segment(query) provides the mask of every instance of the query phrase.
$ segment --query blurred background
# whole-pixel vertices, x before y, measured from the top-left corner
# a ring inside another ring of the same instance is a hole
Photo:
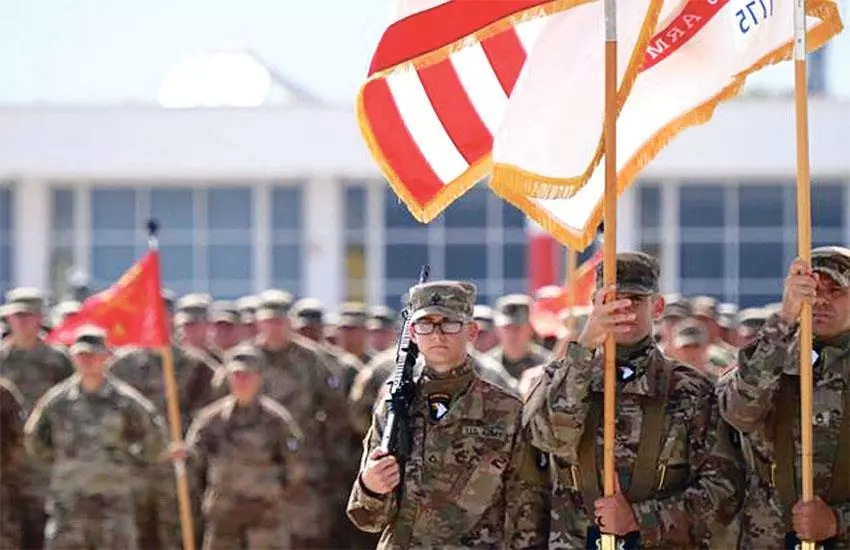
[[[510,292],[529,292],[530,271],[541,268],[530,258],[526,217],[479,185],[426,227],[413,219],[386,184],[362,142],[354,114],[354,99],[389,13],[388,0],[179,0],[110,0],[4,0],[0,12],[0,292],[17,285],[37,286],[60,298],[75,291],[90,292],[108,286],[145,251],[144,221],[152,215],[160,220],[164,282],[177,293],[207,292],[219,299],[235,298],[275,286],[335,304],[347,299],[396,306],[424,262],[431,263],[433,276],[477,281],[483,303]],[[788,63],[753,76],[741,98],[721,107],[711,124],[686,131],[646,169],[619,203],[618,247],[649,251],[662,261],[664,291],[707,295],[745,307],[777,301],[784,273],[796,250],[793,66]],[[850,34],[847,30],[810,58],[810,112],[814,245],[850,243]],[[563,263],[535,279],[563,281]],[[841,1],[843,19],[850,19],[847,0]]]

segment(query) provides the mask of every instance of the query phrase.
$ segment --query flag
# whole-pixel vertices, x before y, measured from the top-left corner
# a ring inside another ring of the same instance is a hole
[[[554,131],[570,137],[572,148],[559,150],[556,154],[569,157],[578,179],[587,179],[602,153],[604,38],[602,0],[395,0],[396,14],[376,48],[366,81],[357,96],[357,115],[364,141],[393,189],[416,219],[427,223],[492,170],[491,154],[495,134],[507,139],[534,128],[550,129],[539,122],[541,108],[538,77],[526,69],[551,70],[553,60],[560,64],[545,79],[569,90],[572,97],[558,109],[560,118],[570,122]],[[620,104],[624,103],[642,62],[644,47],[654,31],[664,1],[660,0],[633,0],[623,2],[618,14],[619,44]],[[515,93],[521,92],[522,105],[509,109]],[[502,119],[509,110],[511,125],[506,125]],[[515,179],[524,176],[522,170],[514,170]],[[543,95],[544,103],[557,96]],[[558,57],[549,51],[557,46]]]
[[[164,304],[161,295],[160,264],[158,251],[152,250],[123,274],[121,278],[108,289],[92,296],[84,301],[79,312],[68,317],[47,336],[47,342],[53,344],[71,345],[75,338],[77,329],[85,325],[96,325],[107,331],[109,346],[116,347],[131,345],[148,348],[158,348],[167,345],[169,341]]]
[[[617,147],[618,189],[623,192],[642,169],[683,129],[709,121],[718,103],[737,96],[748,76],[766,66],[791,58],[793,49],[793,18],[794,2],[774,0],[667,0],[661,18],[667,22],[648,43],[640,73],[618,118]],[[494,155],[495,169],[491,184],[495,192],[529,215],[561,242],[575,249],[583,249],[593,239],[603,214],[604,164],[599,164],[586,184],[580,187],[574,185],[570,168],[555,155],[555,151],[565,151],[575,145],[568,134],[548,127],[548,119],[539,117],[532,133],[514,137],[517,142],[524,136],[535,147],[551,152],[544,186],[520,185],[510,177],[500,177],[500,163],[511,165],[521,158],[521,152],[502,149],[502,157]],[[807,5],[807,43],[809,52],[815,50],[841,31],[842,25],[835,0],[808,0]],[[560,98],[550,97],[549,102],[555,104],[571,101],[571,96],[563,94]],[[520,165],[529,173],[545,164]],[[672,12],[670,6],[681,6]]]
[[[577,267],[573,274],[574,280],[573,286],[575,290],[574,296],[570,297],[570,285],[564,285],[559,294],[542,298],[532,303],[531,323],[537,333],[543,335],[559,335],[563,330],[563,326],[559,316],[568,307],[587,306],[592,303],[592,297],[595,287],[595,277],[597,266],[602,262],[603,254],[601,249],[590,258]]]

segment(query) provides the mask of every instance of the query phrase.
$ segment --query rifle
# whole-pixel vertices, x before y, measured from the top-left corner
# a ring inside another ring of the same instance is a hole
[[[413,400],[415,385],[413,378],[413,369],[418,358],[419,351],[417,345],[410,339],[410,328],[412,311],[408,302],[401,313],[402,325],[396,352],[396,365],[387,399],[387,418],[379,448],[396,457],[401,478],[398,489],[398,499],[402,497],[405,466],[411,452],[410,415],[410,406]],[[426,264],[420,269],[419,284],[427,282],[431,268]]]

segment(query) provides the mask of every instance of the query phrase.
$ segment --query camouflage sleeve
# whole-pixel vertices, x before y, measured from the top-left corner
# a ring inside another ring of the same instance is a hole
[[[73,375],[75,371],[70,357],[67,351],[57,348],[53,348],[56,350],[57,362],[57,368],[55,373],[54,384],[57,384],[62,381]]]
[[[743,474],[740,465],[724,446],[720,437],[721,426],[726,426],[720,420],[716,401],[710,387],[686,404],[692,412],[681,412],[690,415],[688,436],[688,454],[690,473],[685,490],[661,499],[652,499],[632,505],[637,521],[640,526],[641,546],[646,547],[705,547],[709,542],[713,533],[719,533],[733,518],[739,507],[743,489]]]
[[[355,377],[348,398],[348,407],[350,420],[353,427],[361,436],[366,434],[369,428],[375,396],[371,390],[372,388],[371,380],[375,375],[375,370],[370,367],[362,369]]]
[[[134,453],[137,459],[146,464],[153,464],[165,461],[165,454],[167,447],[167,439],[165,423],[152,404],[148,402],[140,402],[132,407],[131,413],[132,423],[128,431],[131,447],[137,449]]]
[[[380,443],[382,435],[382,430],[379,419],[383,408],[381,406],[374,416],[372,425],[363,441],[363,453],[358,474],[354,481],[347,508],[347,515],[360,530],[368,532],[380,533],[390,524],[397,511],[397,506],[395,494],[379,495],[373,493],[364,487],[360,480],[360,474],[363,470],[370,454]]]
[[[52,429],[51,416],[49,412],[50,403],[43,398],[36,405],[26,423],[24,429],[24,442],[27,453],[38,460],[50,465],[55,458],[54,447],[52,437]]]
[[[589,404],[589,392],[593,369],[598,361],[590,351],[571,342],[564,358],[545,367],[544,373],[539,379],[537,385],[532,391],[525,405],[524,420],[531,427],[531,443],[542,451],[556,454],[571,462],[577,462],[578,446],[584,427]]]
[[[550,495],[548,465],[548,456],[530,445],[530,438],[527,430],[521,430],[517,435],[512,457],[507,473],[506,492],[507,513],[505,534],[510,548],[546,548],[548,541],[550,510]]]
[[[750,433],[760,428],[769,411],[773,397],[778,388],[783,367],[795,360],[790,350],[795,340],[797,326],[782,321],[776,313],[767,320],[754,343],[740,351],[738,361],[738,368],[730,372],[719,381],[717,390],[721,416],[732,426],[745,433]]]
[[[327,364],[328,360],[317,353],[315,370],[318,377],[316,390],[317,394],[317,414],[323,429],[323,447],[331,467],[342,466],[350,459],[342,442],[350,440],[352,432],[352,427],[349,420],[346,395],[343,388],[343,382],[335,372],[333,367]]]

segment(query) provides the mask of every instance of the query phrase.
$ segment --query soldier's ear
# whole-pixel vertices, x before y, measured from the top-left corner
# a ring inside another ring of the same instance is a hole
[[[480,331],[478,324],[474,322],[470,322],[466,324],[467,337],[468,341],[473,342],[475,341]]]
[[[665,308],[665,301],[663,297],[659,294],[655,294],[652,298],[653,302],[653,320],[657,320],[661,318]]]

